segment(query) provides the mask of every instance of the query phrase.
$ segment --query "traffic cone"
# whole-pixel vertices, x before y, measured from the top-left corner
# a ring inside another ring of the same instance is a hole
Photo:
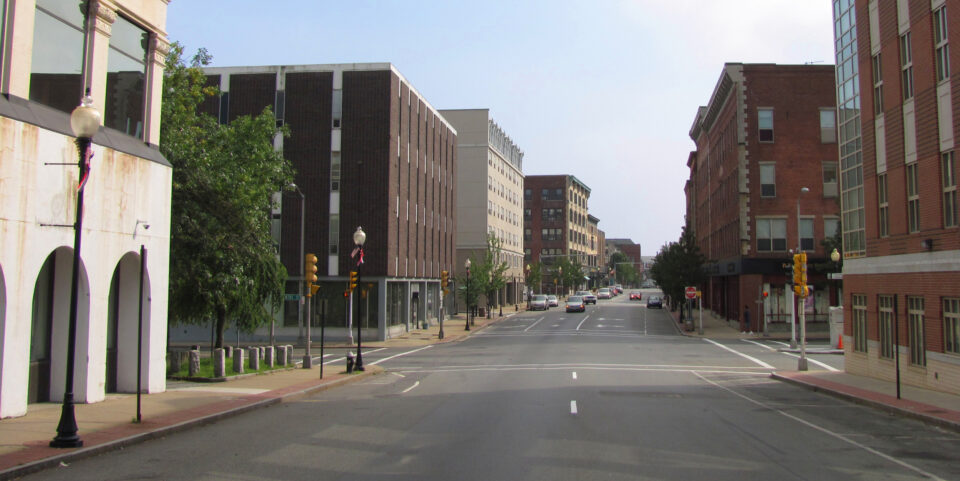
[[[842,333],[839,337],[838,335],[838,344],[837,349],[843,350],[843,336]]]

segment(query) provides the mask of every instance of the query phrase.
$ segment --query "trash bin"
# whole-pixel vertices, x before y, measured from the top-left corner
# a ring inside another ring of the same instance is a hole
[[[838,348],[841,346],[840,342],[840,338],[843,334],[843,307],[841,306],[829,308],[829,314],[830,342],[832,348]]]

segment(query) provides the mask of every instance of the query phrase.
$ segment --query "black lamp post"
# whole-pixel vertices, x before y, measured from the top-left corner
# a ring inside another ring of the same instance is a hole
[[[471,260],[467,259],[465,262],[466,274],[466,283],[465,298],[467,310],[466,319],[465,330],[468,331],[470,330],[470,318],[472,309],[470,301],[471,296],[470,292],[471,284]]]
[[[366,234],[359,225],[353,236],[353,240],[358,250],[359,254],[357,265],[357,284],[360,288],[361,294],[358,298],[357,340],[357,355],[355,365],[355,370],[360,371],[365,371],[362,359],[362,344],[361,331],[362,313],[361,309],[364,301],[363,290],[361,282],[361,267],[364,261],[363,246],[366,239]]]
[[[67,350],[65,387],[61,415],[57,429],[57,435],[48,445],[57,448],[73,448],[83,446],[83,441],[79,438],[73,399],[74,379],[74,367],[76,344],[78,289],[83,209],[83,195],[89,169],[90,146],[92,138],[99,130],[101,115],[93,106],[93,102],[88,88],[80,106],[73,110],[70,120],[72,129],[76,137],[76,144],[78,148],[79,184],[77,190],[76,214],[74,227],[75,231],[74,250],[69,313],[68,343]]]
[[[529,283],[529,280],[531,268],[530,264],[526,264],[526,272],[525,283],[527,287],[527,310],[530,310],[530,306],[532,294],[531,287]]]

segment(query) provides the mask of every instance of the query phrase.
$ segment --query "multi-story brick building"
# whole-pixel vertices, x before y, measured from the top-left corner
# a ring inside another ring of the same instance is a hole
[[[441,114],[453,125],[457,132],[457,219],[457,254],[454,268],[461,274],[465,273],[464,263],[469,257],[476,261],[484,258],[488,236],[492,236],[499,240],[501,260],[509,266],[504,273],[507,283],[501,292],[488,303],[481,299],[480,305],[521,304],[524,284],[522,225],[523,152],[490,117],[489,109],[469,109],[465,110],[440,110]]]
[[[752,310],[751,325],[742,327],[755,331],[788,330],[794,307],[791,280],[782,266],[799,247],[808,254],[811,267],[810,282],[814,287],[815,311],[806,319],[825,329],[830,305],[829,286],[825,273],[817,270],[815,266],[830,266],[820,241],[835,234],[840,211],[837,201],[837,153],[835,119],[834,68],[830,66],[804,66],[726,63],[707,106],[699,107],[689,134],[697,148],[687,159],[691,177],[685,188],[687,197],[687,224],[694,232],[700,249],[709,261],[709,280],[703,288],[705,305],[737,326],[746,305]]]
[[[603,232],[599,227],[600,220],[595,216],[588,214],[587,218],[588,222],[587,262],[584,268],[587,277],[589,277],[589,287],[594,288],[598,287],[600,277],[604,270],[603,255],[605,251],[603,240]]]
[[[170,212],[172,165],[159,153],[163,70],[168,47],[165,31],[167,0],[76,2],[39,0],[2,2],[0,13],[0,214],[0,417],[24,416],[30,403],[63,400],[66,387],[68,328],[75,319],[76,332],[73,397],[76,402],[99,402],[110,392],[137,392],[138,306],[143,293],[143,390],[153,393],[165,390]],[[79,155],[69,117],[87,91],[94,107],[102,116],[102,125],[92,138],[89,176],[81,190],[83,203],[78,200]],[[76,279],[76,316],[71,316],[72,279]],[[146,261],[143,290],[139,285],[142,259]],[[78,204],[83,206],[81,218],[77,216]],[[82,231],[75,241],[75,227]]]
[[[311,326],[319,326],[322,316],[334,337],[348,336],[344,329],[349,315],[376,339],[385,339],[438,318],[441,309],[440,272],[453,270],[456,223],[456,130],[420,95],[393,65],[384,63],[212,68],[206,70],[211,83],[219,86],[222,96],[207,104],[210,111],[225,121],[272,107],[279,121],[290,128],[290,137],[277,140],[277,146],[295,167],[298,191],[282,193],[282,209],[275,213],[275,231],[282,261],[290,274],[286,292],[295,295],[300,288],[303,259],[301,248],[317,255],[321,289],[313,299]],[[349,272],[356,269],[352,236],[359,226],[367,233],[361,276],[367,296],[353,295],[356,306],[350,314],[343,297]],[[294,300],[285,302],[278,336],[292,336],[300,327],[301,306]],[[301,232],[301,215],[305,216],[305,227]]]
[[[958,222],[956,153],[958,103],[953,101],[960,93],[953,85],[960,59],[950,47],[950,38],[960,31],[960,1],[938,0],[926,2],[851,0],[833,0],[836,39],[840,156],[843,202],[843,257],[845,364],[847,372],[894,380],[898,372],[904,383],[960,394],[960,239]]]
[[[540,262],[543,266],[543,283],[552,287],[555,276],[553,266],[558,258],[565,257],[583,266],[587,264],[589,244],[588,218],[588,202],[591,189],[572,175],[539,175],[524,177],[524,251],[525,263]],[[577,286],[564,286],[565,290],[573,289]],[[534,286],[534,290],[541,291],[538,287]]]

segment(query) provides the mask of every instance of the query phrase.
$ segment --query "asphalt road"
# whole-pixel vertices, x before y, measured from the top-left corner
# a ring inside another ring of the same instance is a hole
[[[666,312],[649,309],[622,296],[587,308],[587,313],[564,313],[559,309],[519,314],[494,325],[461,342],[416,349],[388,349],[364,354],[366,363],[386,367],[385,374],[301,400],[241,415],[218,423],[37,474],[26,479],[341,480],[683,480],[748,480],[752,479],[849,480],[960,479],[960,435],[768,379],[771,370],[796,368],[796,359],[776,350],[780,345],[767,340],[710,341],[680,336]],[[812,354],[810,369],[842,369],[842,356]]]

